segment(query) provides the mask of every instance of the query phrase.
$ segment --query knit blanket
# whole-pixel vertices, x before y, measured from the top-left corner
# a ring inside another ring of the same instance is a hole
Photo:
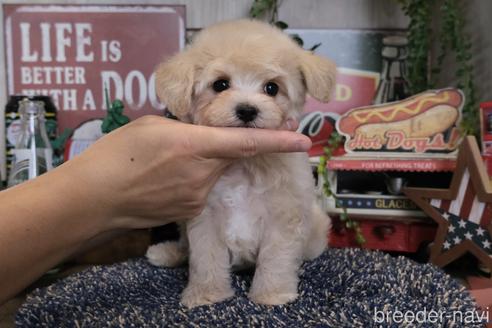
[[[393,257],[380,252],[357,249],[329,249],[315,260],[304,263],[300,270],[299,296],[296,301],[282,306],[268,306],[253,303],[246,297],[253,277],[249,274],[232,273],[232,283],[236,292],[234,297],[216,304],[187,309],[179,301],[181,293],[187,282],[187,268],[163,268],[152,266],[143,258],[136,259],[108,266],[96,266],[71,276],[50,286],[32,292],[17,313],[16,324],[21,327],[335,327],[457,327],[482,327],[481,320],[475,304],[463,286],[439,269],[429,264],[418,264],[404,257]]]

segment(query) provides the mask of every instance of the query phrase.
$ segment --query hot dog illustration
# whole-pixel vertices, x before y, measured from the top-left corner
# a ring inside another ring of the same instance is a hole
[[[454,125],[460,118],[460,109],[463,103],[464,98],[462,92],[456,89],[442,89],[444,90],[427,91],[402,101],[353,109],[342,116],[337,125],[338,130],[342,133],[348,136],[353,137],[358,134],[362,134],[365,138],[379,137],[380,141],[385,142],[387,131],[401,131],[405,134],[407,138],[421,138],[430,137],[445,131]]]

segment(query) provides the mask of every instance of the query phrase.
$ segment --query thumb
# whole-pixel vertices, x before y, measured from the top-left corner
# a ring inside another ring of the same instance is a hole
[[[203,157],[230,158],[238,158],[251,157],[259,154],[272,153],[297,152],[304,152],[310,149],[311,145],[311,141],[308,137],[298,133],[287,131],[279,131],[262,129],[232,128],[213,128],[207,127],[207,142],[204,142],[199,152]]]

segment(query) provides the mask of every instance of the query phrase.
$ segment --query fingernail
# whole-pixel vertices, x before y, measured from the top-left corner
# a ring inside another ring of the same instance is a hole
[[[299,124],[298,120],[294,119],[295,118],[289,118],[286,123],[287,126],[290,131],[294,131],[298,129]]]
[[[304,152],[308,151],[311,147],[312,145],[311,141],[307,138],[301,138],[303,139],[298,139],[296,142],[296,150],[299,152]]]
[[[288,130],[292,130],[292,122],[291,120],[287,120],[286,123],[287,128]]]

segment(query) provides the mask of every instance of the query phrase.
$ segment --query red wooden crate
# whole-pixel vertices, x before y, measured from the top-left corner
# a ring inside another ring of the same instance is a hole
[[[436,231],[436,225],[430,222],[427,222],[421,219],[405,218],[389,218],[375,219],[357,218],[354,220],[358,221],[366,241],[363,247],[369,249],[373,249],[389,251],[416,252],[420,246],[433,241]],[[359,247],[355,240],[355,234],[353,230],[346,229],[338,217],[332,217],[333,225],[330,235],[329,245],[336,248],[349,247]]]

